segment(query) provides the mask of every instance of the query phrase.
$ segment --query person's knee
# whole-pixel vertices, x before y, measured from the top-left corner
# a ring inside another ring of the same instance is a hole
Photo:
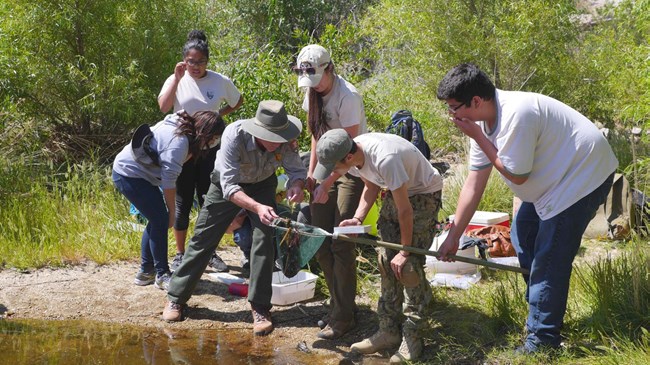
[[[188,229],[189,225],[189,216],[187,216],[177,215],[175,221],[174,225],[174,229],[178,231],[184,231]]]

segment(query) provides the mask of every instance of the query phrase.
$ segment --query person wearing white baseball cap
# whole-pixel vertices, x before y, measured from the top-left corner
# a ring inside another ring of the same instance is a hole
[[[319,44],[306,45],[300,52],[293,70],[298,76],[298,86],[306,89],[302,107],[307,113],[308,128],[312,136],[307,182],[307,188],[311,193],[311,223],[330,232],[343,220],[352,218],[363,189],[363,182],[357,177],[334,173],[322,179],[319,186],[313,175],[317,164],[316,145],[321,136],[328,130],[342,128],[353,137],[367,132],[366,121],[362,98],[354,86],[335,73],[334,66],[329,51]],[[318,324],[321,329],[317,336],[324,339],[335,339],[350,331],[355,325],[354,317],[356,290],[356,247],[351,243],[327,239],[315,255],[323,271],[331,297],[329,312]]]

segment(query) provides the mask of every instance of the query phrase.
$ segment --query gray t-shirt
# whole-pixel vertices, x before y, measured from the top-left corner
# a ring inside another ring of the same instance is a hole
[[[153,149],[158,152],[160,162],[160,166],[147,166],[140,164],[133,159],[131,149],[131,144],[126,145],[123,149],[116,157],[113,164],[113,170],[120,175],[133,178],[141,178],[146,180],[155,186],[162,186],[163,189],[168,189],[175,188],[176,184],[176,179],[181,172],[183,163],[186,161],[189,150],[189,139],[185,136],[180,136],[176,135],[177,127],[180,118],[175,114],[169,114],[160,122],[151,128],[153,135],[151,142]]]
[[[272,152],[263,151],[255,144],[255,137],[243,130],[241,126],[242,119],[227,126],[221,138],[221,147],[217,154],[215,162],[215,168],[219,173],[224,198],[228,201],[234,192],[241,191],[240,183],[256,183],[264,180],[276,172],[277,167],[282,166],[289,177],[287,186],[291,186],[296,179],[306,179],[306,170],[299,156],[298,152],[293,149],[289,143],[285,143]]]

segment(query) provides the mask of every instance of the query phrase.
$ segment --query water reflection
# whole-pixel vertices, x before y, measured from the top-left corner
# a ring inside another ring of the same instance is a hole
[[[88,321],[60,321],[0,320],[0,364],[117,364],[121,365],[138,364],[158,365],[173,364],[191,365],[198,364],[291,364],[326,363],[328,359],[311,354],[304,354],[292,348],[282,348],[273,343],[273,336],[260,338],[252,335],[251,330],[177,330],[166,327],[162,329],[131,326]]]

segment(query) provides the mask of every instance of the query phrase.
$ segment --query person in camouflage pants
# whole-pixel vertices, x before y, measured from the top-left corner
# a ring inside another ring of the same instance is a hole
[[[382,250],[379,255],[379,261],[382,280],[381,295],[378,305],[378,313],[380,320],[379,330],[372,336],[351,346],[352,351],[368,354],[398,346],[399,348],[390,359],[391,364],[417,360],[423,352],[423,344],[418,332],[422,321],[424,311],[431,299],[431,289],[424,275],[424,256],[409,253],[408,246],[427,249],[431,246],[441,202],[442,178],[415,146],[405,139],[396,135],[381,133],[366,133],[352,139],[344,129],[332,129],[324,134],[317,143],[316,150],[318,161],[314,174],[317,179],[325,178],[333,171],[342,175],[347,173],[361,178],[364,183],[364,189],[353,218],[341,221],[340,226],[360,225],[376,200],[382,188],[388,191],[381,209],[378,224],[379,233],[383,240],[401,244],[406,249],[398,250]]]
[[[390,264],[393,259],[400,251],[384,248],[377,248],[381,274],[381,296],[378,302],[378,314],[380,331],[399,334],[401,329],[408,337],[418,337],[423,323],[423,316],[432,296],[431,289],[424,272],[425,255],[411,254],[408,259],[418,279],[403,283],[390,271]],[[412,246],[418,248],[429,250],[434,237],[438,214],[441,206],[441,191],[433,193],[415,195],[409,198],[414,213]],[[384,199],[377,224],[379,233],[382,239],[387,242],[400,242],[400,232],[398,210],[390,192]]]

